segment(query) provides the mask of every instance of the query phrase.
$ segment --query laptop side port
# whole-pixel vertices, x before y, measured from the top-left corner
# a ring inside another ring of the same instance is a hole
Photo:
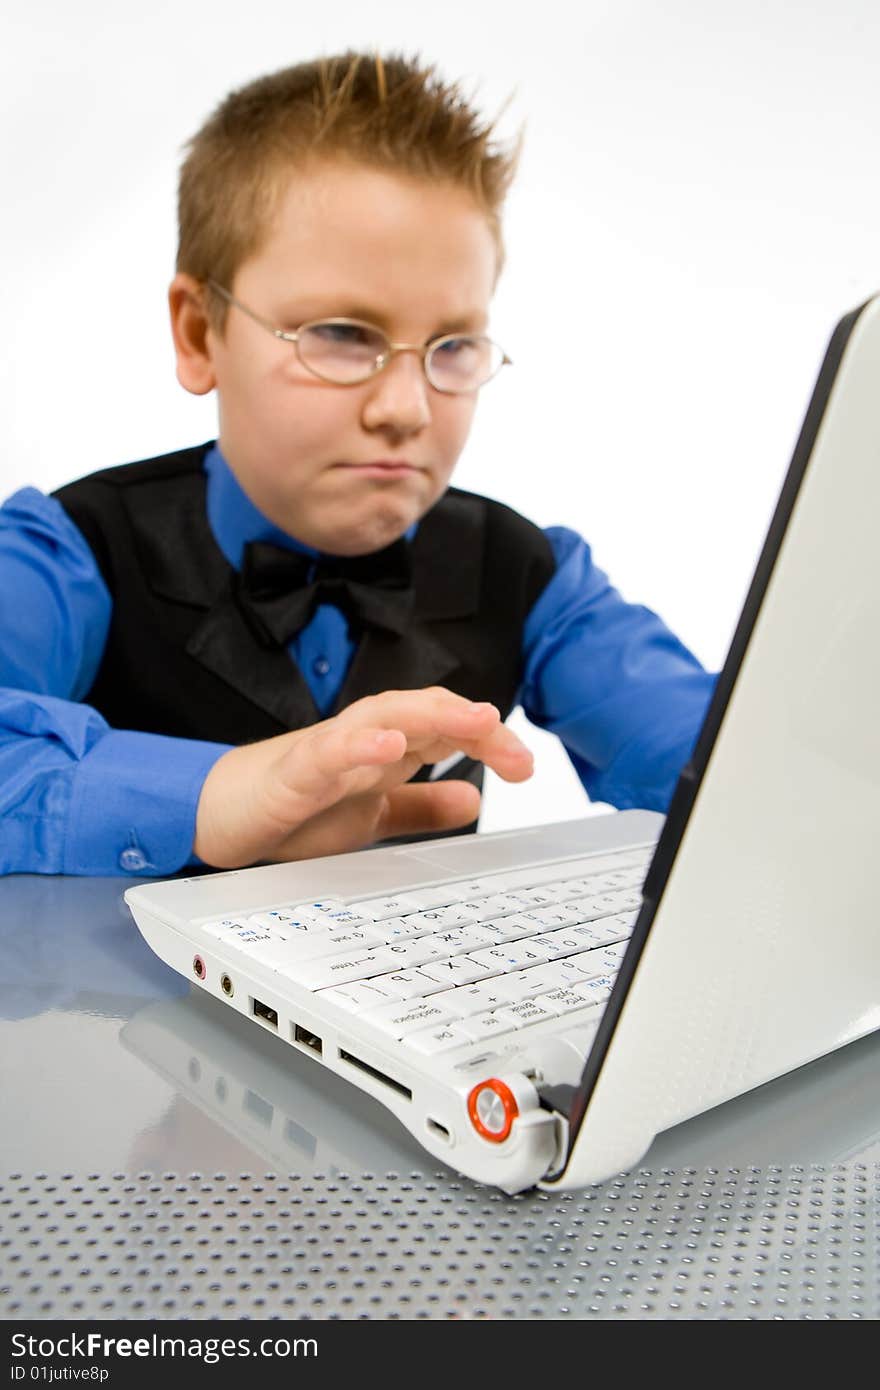
[[[429,1133],[447,1143],[451,1143],[452,1137],[450,1130],[444,1125],[428,1116],[426,1123],[426,1127]]]
[[[204,961],[200,955],[196,955],[193,959],[192,967],[195,975],[199,980],[204,980],[206,975],[206,969]]]
[[[221,977],[220,983],[222,992],[228,997],[232,997],[234,993],[234,986],[231,978],[228,974],[224,973]]]
[[[278,1012],[254,997],[252,1003],[253,1015],[272,1028],[277,1030],[278,1024]]]
[[[338,1053],[340,1060],[345,1061],[379,1081],[390,1087],[410,1100],[413,1098],[411,1089],[346,1050],[339,1048]]]
[[[293,1041],[298,1044],[320,1055],[322,1054],[322,1039],[310,1031],[298,1024],[293,1024]]]

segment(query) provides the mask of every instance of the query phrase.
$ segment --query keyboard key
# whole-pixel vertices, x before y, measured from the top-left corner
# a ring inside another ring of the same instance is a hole
[[[557,1016],[531,999],[526,999],[519,1002],[506,1005],[496,1011],[501,1021],[509,1021],[514,1028],[550,1019]]]
[[[247,918],[226,918],[203,924],[201,930],[207,934],[218,939],[225,939],[235,932],[250,931],[254,932],[258,929],[251,925]]]
[[[238,947],[245,942],[250,943],[263,942],[279,944],[287,944],[289,938],[279,931],[255,925],[247,919],[225,919],[209,924],[203,929],[207,934],[226,944]]]
[[[287,968],[286,973],[293,976],[295,964],[330,957],[337,957],[344,952],[360,949],[369,950],[376,944],[370,928],[300,934],[295,932],[286,937],[271,929],[267,934],[270,945],[250,952],[269,963],[274,960]],[[270,943],[277,943],[278,949],[273,951]]]
[[[370,922],[362,926],[346,928],[336,928],[326,933],[323,944],[329,947],[326,954],[338,954],[349,946],[354,949],[364,946],[385,945],[385,937],[383,931]]]
[[[496,977],[492,982],[497,988],[497,992],[505,1003],[517,1003],[547,990],[555,985],[555,981],[545,981],[539,977],[546,966],[539,966],[528,969],[514,972]]]
[[[317,919],[334,912],[344,910],[347,906],[340,900],[327,898],[323,900],[294,904],[295,914],[303,918]]]
[[[593,881],[582,878],[571,878],[554,885],[561,903],[576,898],[587,898],[601,890],[593,887]]]
[[[476,915],[461,904],[456,903],[446,907],[427,910],[417,915],[417,920],[424,922],[431,931],[439,931],[469,924],[476,920]]]
[[[449,953],[442,945],[438,944],[428,937],[377,947],[376,953],[379,964],[375,973],[386,971],[401,970],[418,967],[427,962],[447,958]]]
[[[369,983],[384,990],[391,998],[408,999],[435,994],[443,990],[444,985],[417,970],[380,975]]]
[[[459,1019],[463,1018],[470,1014],[481,1012],[484,1007],[480,1000],[467,1000],[465,997],[470,987],[464,986],[443,989],[438,983],[438,992],[432,996],[432,1002],[447,1011],[451,1015]]]
[[[535,995],[559,988],[570,987],[576,980],[583,981],[586,977],[580,972],[565,969],[565,963],[555,960],[542,965],[532,967],[519,973],[519,988],[516,997],[521,998],[528,994]]]
[[[248,918],[249,922],[261,928],[280,929],[286,936],[297,932],[314,934],[328,931],[329,927],[313,918],[298,916],[293,908],[289,910],[279,909],[255,914]]]
[[[433,1056],[471,1043],[473,1038],[457,1024],[448,1024],[443,1026],[418,1031],[406,1035],[403,1040],[405,1046],[424,1056]]]
[[[300,963],[290,976],[307,989],[314,991],[333,986],[362,981],[379,974],[390,973],[393,967],[387,965],[379,956],[389,948],[379,947],[372,951],[348,952],[344,954]]]
[[[245,955],[251,960],[260,962],[281,973],[298,970],[303,963],[301,950],[298,944],[276,939],[273,933],[266,932],[264,936],[247,935],[233,936],[226,939],[226,944]],[[304,941],[303,946],[308,946]]]
[[[546,948],[551,952],[554,959],[570,955],[582,950],[584,946],[583,939],[573,935],[566,927],[531,938],[531,941]]]
[[[535,908],[550,907],[556,904],[553,893],[541,888],[523,888],[512,890],[511,896],[520,905],[519,910]]]
[[[600,948],[599,949],[583,952],[575,956],[567,958],[568,962],[576,967],[581,977],[581,981],[588,979],[598,978],[609,973],[605,951]],[[576,987],[574,980],[571,987]]]
[[[586,980],[572,988],[582,995],[586,1001],[592,1003],[606,1000],[609,996],[614,983],[614,976],[605,975]]]
[[[340,909],[320,914],[318,919],[332,929],[336,928],[364,926],[372,920],[346,907]]]
[[[423,1028],[449,1024],[455,1020],[455,1016],[446,1009],[437,1006],[434,1002],[430,1001],[397,1001],[392,1004],[381,1005],[364,1013],[361,1017],[363,1022],[371,1024],[377,1029],[399,1040]]]
[[[471,929],[474,933],[483,934],[487,944],[502,944],[536,934],[536,924],[522,913],[490,921],[484,921],[473,925]]]
[[[580,904],[572,904],[575,909],[584,908],[598,916],[610,915],[632,907],[631,895],[628,889],[597,894]]]
[[[489,972],[485,966],[477,963],[467,956],[455,956],[447,960],[426,962],[420,971],[434,980],[445,984],[462,985],[485,979]]]
[[[515,1030],[518,1025],[511,1023],[509,1019],[503,1018],[495,1011],[471,1015],[460,1020],[457,1026],[459,1030],[475,1041],[480,1041],[500,1034],[509,1033]]]
[[[386,944],[396,944],[397,942],[415,939],[432,934],[435,930],[432,925],[421,920],[417,914],[398,918],[385,919],[375,925],[382,930]]]
[[[594,952],[583,952],[576,956],[569,956],[553,963],[551,968],[558,972],[556,982],[559,987],[571,988],[586,978],[609,972],[609,967],[604,958],[604,951],[598,950]],[[594,954],[599,958],[594,962],[590,959]]]
[[[361,914],[370,920],[380,920],[403,916],[418,910],[418,905],[414,899],[405,894],[395,896],[375,898],[356,903],[350,904],[350,910]]]
[[[544,932],[566,927],[580,920],[576,908],[557,904],[549,907],[531,909],[526,916],[534,922],[537,929]]]
[[[431,939],[438,945],[442,945],[449,955],[460,954],[477,949],[483,948],[486,944],[486,937],[480,930],[478,926],[464,926],[434,934]]]
[[[476,921],[483,921],[515,913],[521,912],[522,906],[515,896],[501,893],[494,893],[485,897],[468,900],[462,904],[465,908],[473,912]]]
[[[511,971],[525,968],[531,965],[543,963],[552,957],[553,952],[547,948],[535,945],[532,940],[524,939],[517,942],[497,947],[488,948],[471,953],[470,959],[484,965],[491,971]]]
[[[613,970],[617,964],[621,961],[628,948],[628,941],[621,941],[602,948],[601,953],[603,960],[607,961],[609,966],[609,971]]]
[[[560,1015],[578,1011],[585,1008],[585,1001],[583,995],[572,990],[558,989],[549,993],[538,995],[535,1001],[537,1005],[556,1015]]]
[[[465,1017],[492,1010],[504,1003],[511,1002],[511,995],[497,988],[496,984],[504,982],[510,977],[502,977],[500,982],[494,978],[469,985],[460,985],[433,997],[433,1002],[441,1005],[459,1017]]]
[[[319,997],[335,1003],[353,1013],[358,1013],[375,1008],[384,1003],[394,1002],[397,997],[393,991],[386,989],[382,982],[386,977],[367,983],[358,983],[319,990]]]
[[[574,937],[582,941],[585,948],[589,949],[593,947],[604,946],[623,939],[630,934],[631,928],[624,928],[616,918],[611,918],[606,921],[594,920],[587,924],[573,926],[567,930]]]

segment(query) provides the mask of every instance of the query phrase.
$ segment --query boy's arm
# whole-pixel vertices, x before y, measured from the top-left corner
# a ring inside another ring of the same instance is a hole
[[[691,752],[717,681],[650,608],[626,602],[592,560],[589,544],[567,528],[550,528],[546,533],[556,556],[558,568],[529,615],[524,635],[524,664],[520,700],[530,721],[559,735],[590,798],[622,809],[639,808],[666,812],[680,772]]]
[[[359,848],[378,839],[461,827],[478,815],[478,793],[469,783],[406,784],[417,768],[462,749],[509,780],[522,780],[531,773],[531,755],[499,720],[498,711],[440,689],[383,693],[357,702],[329,721],[241,748],[110,728],[95,710],[77,702],[90,688],[104,649],[112,604],[88,545],[57,502],[28,489],[0,508],[0,872],[167,875],[185,865],[193,852],[210,866],[231,867],[266,859],[284,860]]]
[[[23,489],[0,508],[0,873],[171,874],[191,857],[197,804],[205,777],[227,746],[110,729],[97,712],[79,702],[90,688],[102,656],[110,620],[111,600],[89,546],[58,503],[34,489]]]

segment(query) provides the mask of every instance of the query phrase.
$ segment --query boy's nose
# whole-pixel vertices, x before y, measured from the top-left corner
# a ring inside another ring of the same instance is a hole
[[[422,428],[430,422],[431,416],[429,397],[430,386],[425,376],[422,362],[417,351],[400,351],[393,356],[387,366],[374,376],[367,385],[367,396],[364,407],[364,423],[368,428],[377,429],[383,426],[393,427],[396,431],[410,433]]]

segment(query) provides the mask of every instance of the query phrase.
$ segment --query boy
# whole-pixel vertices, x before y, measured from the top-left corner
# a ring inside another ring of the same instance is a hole
[[[482,764],[514,782],[530,775],[530,754],[502,722],[518,700],[532,720],[560,735],[589,794],[612,804],[664,810],[703,718],[714,680],[650,610],[623,602],[573,531],[539,529],[498,503],[448,488],[481,389],[508,360],[489,335],[488,310],[503,258],[499,216],[515,165],[457,93],[413,61],[348,54],[278,72],[231,93],[192,141],[180,177],[178,261],[168,296],[179,380],[189,392],[219,394],[219,439],[195,448],[92,475],[45,497],[27,488],[8,501],[0,521],[0,872],[171,874],[192,861],[222,868],[354,848],[387,837],[453,829],[476,821]],[[435,777],[461,752],[452,778]]]

